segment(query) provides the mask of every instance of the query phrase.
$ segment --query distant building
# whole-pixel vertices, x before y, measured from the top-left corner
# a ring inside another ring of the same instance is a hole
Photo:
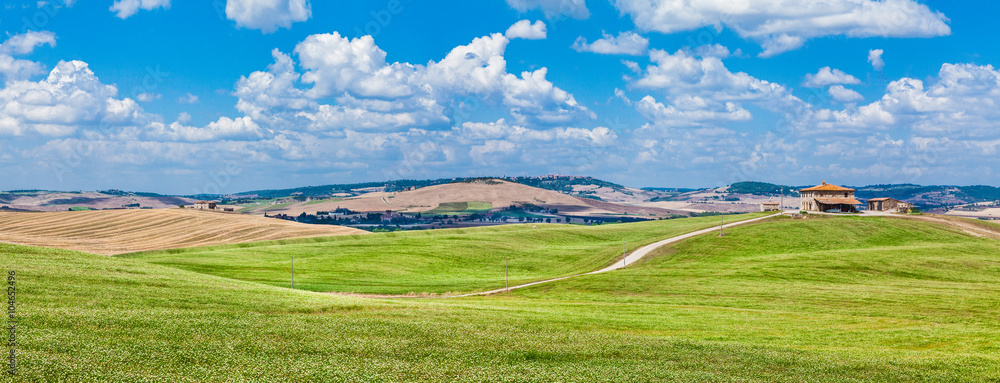
[[[200,201],[198,202],[197,202],[193,205],[195,209],[204,210],[215,210],[217,206],[216,202],[206,201]]]
[[[345,208],[338,207],[335,211],[317,211],[316,213],[317,217],[323,218],[340,217],[344,217],[351,214],[355,214],[355,212]]]
[[[895,198],[877,198],[868,200],[868,211],[889,212],[894,212],[903,213],[908,212],[913,208],[912,204],[894,199]]]
[[[780,211],[781,209],[780,203],[776,202],[766,202],[761,204],[761,212],[776,211]]]
[[[857,212],[857,206],[863,204],[855,198],[855,190],[849,188],[828,184],[824,181],[822,185],[800,190],[801,200],[801,209],[806,211],[821,212]]]

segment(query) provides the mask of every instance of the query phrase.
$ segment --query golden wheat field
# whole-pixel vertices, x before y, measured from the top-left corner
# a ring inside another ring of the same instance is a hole
[[[339,226],[325,225],[310,225],[264,217],[188,209],[156,209],[152,210],[123,210],[60,212],[0,212],[0,242],[75,250],[97,254],[110,255],[139,251],[296,238],[364,234],[362,230]]]

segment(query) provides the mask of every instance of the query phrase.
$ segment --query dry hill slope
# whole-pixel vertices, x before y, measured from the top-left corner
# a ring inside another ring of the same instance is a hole
[[[199,211],[188,209],[161,209],[157,210],[126,210],[26,213],[0,212],[0,242],[68,249],[106,255],[140,251],[294,238],[362,234],[367,232],[351,228],[325,225],[310,225],[255,216]]]
[[[425,211],[430,210],[442,203],[478,201],[489,202],[496,208],[505,207],[516,204],[531,204],[542,206],[559,208],[567,211],[581,209],[589,209],[588,205],[579,198],[553,191],[500,180],[466,182],[432,186],[405,192],[397,193],[393,198],[388,199],[389,203],[399,206],[413,206],[410,211]]]
[[[163,196],[151,197],[128,195],[113,195],[102,192],[58,192],[40,191],[38,192],[0,192],[0,205],[15,209],[34,211],[66,211],[71,207],[89,207],[96,210],[112,208],[119,208],[129,205],[137,204],[142,207],[147,207],[158,209],[174,207],[181,204],[189,205],[197,201],[191,198]]]
[[[317,211],[329,211],[340,207],[358,211],[380,211],[389,210],[412,213],[429,211],[444,203],[481,201],[490,203],[495,208],[501,208],[513,205],[531,204],[548,208],[558,209],[560,213],[585,215],[590,214],[620,214],[625,211],[632,213],[640,211],[647,214],[669,215],[680,211],[655,208],[641,208],[630,205],[607,203],[576,197],[553,191],[497,179],[495,180],[480,180],[431,186],[409,191],[394,193],[376,192],[339,201],[316,203],[298,203],[286,206],[280,209],[272,209],[268,212],[295,215],[303,213],[313,214]]]

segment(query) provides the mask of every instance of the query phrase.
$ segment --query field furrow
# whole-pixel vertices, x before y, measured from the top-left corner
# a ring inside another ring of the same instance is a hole
[[[263,217],[184,209],[163,209],[159,210],[126,210],[26,213],[0,212],[0,242],[69,249],[105,255],[110,255],[130,252],[284,239],[361,234],[366,232],[346,227],[327,225],[309,225]]]

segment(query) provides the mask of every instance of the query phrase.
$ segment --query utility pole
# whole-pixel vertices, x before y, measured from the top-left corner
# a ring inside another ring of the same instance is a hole
[[[720,227],[720,237],[724,236],[724,215],[720,215],[721,220]]]
[[[294,289],[294,256],[291,256],[291,288]]]

